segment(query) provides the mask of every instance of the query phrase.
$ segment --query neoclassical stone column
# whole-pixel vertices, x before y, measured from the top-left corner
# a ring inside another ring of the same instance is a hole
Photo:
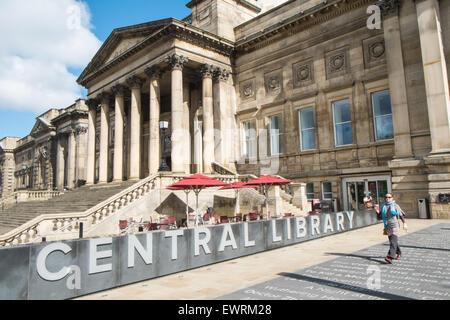
[[[109,112],[109,104],[111,97],[108,93],[104,92],[99,94],[98,98],[101,102],[100,127],[100,143],[99,166],[99,183],[108,183],[108,156],[109,134],[110,129]]]
[[[184,143],[185,141],[185,134],[190,134],[185,132],[183,122],[184,121],[183,98],[183,69],[184,65],[189,60],[185,57],[177,54],[174,54],[166,58],[166,60],[170,67],[171,71],[171,103],[172,109],[171,113],[172,119],[172,135],[171,165],[172,163],[171,171],[177,173],[186,173],[185,169],[186,165],[185,160],[185,156],[186,152]]]
[[[420,38],[423,65],[428,109],[428,115],[430,126],[432,148],[431,153],[435,153],[450,152],[450,106],[449,89],[446,60],[442,38],[442,32],[440,23],[439,0],[415,0]]]
[[[86,175],[86,185],[90,185],[94,184],[95,180],[95,152],[96,154],[95,145],[95,138],[96,132],[95,133],[96,120],[96,109],[98,104],[98,100],[90,99],[86,102],[89,108],[88,119],[88,135],[87,152]]]
[[[71,129],[68,133],[68,150],[67,167],[68,165],[67,172],[68,176],[67,177],[67,186],[71,189],[75,187],[75,180],[76,158],[76,147],[75,134],[75,130]]]
[[[213,89],[212,78],[214,69],[213,65],[205,64],[201,66],[202,84],[202,96],[203,118],[203,173],[212,173],[212,161],[213,163],[215,158],[214,151],[214,133],[213,98]]]
[[[149,93],[150,98],[149,111],[149,131],[150,135],[149,142],[149,174],[151,175],[157,173],[160,166],[160,131],[159,127],[160,115],[160,82],[161,70],[157,66],[153,66],[146,69],[145,72],[149,78],[150,82]]]
[[[217,67],[214,70],[213,77],[215,82],[213,86],[213,106],[215,137],[214,136],[215,156],[215,161],[218,161],[221,165],[225,165],[228,161],[227,157],[230,153],[228,131],[229,126],[228,123],[229,118],[227,113],[229,109],[229,96],[227,90],[227,83],[230,73],[228,70]]]
[[[87,160],[86,156],[87,146],[87,136],[86,134],[88,131],[87,127],[79,125],[75,128],[76,146],[76,162],[75,181],[82,180],[86,180],[86,170],[85,165]]]
[[[65,170],[64,157],[63,138],[64,140],[66,138],[61,134],[59,134],[57,139],[56,156],[56,186],[58,190],[62,191],[64,188],[64,174]]]
[[[127,82],[131,90],[131,97],[130,120],[130,162],[129,160],[130,168],[129,173],[130,171],[129,179],[134,180],[140,179],[141,171],[141,136],[142,128],[141,95],[141,88],[143,83],[142,79],[136,76],[133,76],[129,78],[128,77]]]
[[[400,4],[400,0],[384,0],[378,3],[382,13],[387,65],[391,100],[392,114],[394,131],[395,151],[394,159],[403,158],[410,158],[413,156],[412,149],[407,96],[406,87],[406,82],[400,32],[400,27],[398,13],[398,9]]]
[[[123,181],[123,164],[124,142],[124,89],[125,89],[122,85],[118,84],[112,87],[112,91],[115,96],[115,125],[114,148],[114,154],[113,177],[113,181]]]

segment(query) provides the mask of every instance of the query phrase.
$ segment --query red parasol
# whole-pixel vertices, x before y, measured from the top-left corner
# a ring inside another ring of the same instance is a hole
[[[209,187],[213,187],[224,186],[227,184],[216,179],[197,174],[192,176],[185,178],[167,187],[167,189],[172,190],[193,190],[196,195],[196,226],[198,226],[198,195],[202,189],[208,188]],[[188,215],[187,218],[188,220]]]
[[[251,186],[253,187],[258,186],[262,186],[263,188],[263,192],[266,197],[266,212],[267,218],[270,218],[270,214],[268,208],[268,192],[271,186],[274,185],[283,185],[288,184],[292,182],[291,180],[285,179],[279,177],[267,175],[254,179],[244,185],[247,186]]]

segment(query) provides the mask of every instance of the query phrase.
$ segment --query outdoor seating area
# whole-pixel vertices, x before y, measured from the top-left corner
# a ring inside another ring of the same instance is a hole
[[[187,228],[200,225],[214,225],[230,223],[237,223],[269,219],[287,218],[294,216],[292,213],[284,213],[280,216],[275,215],[271,216],[268,206],[268,191],[271,186],[278,186],[288,184],[293,181],[277,177],[267,176],[263,176],[246,183],[242,182],[225,183],[217,179],[199,174],[194,174],[179,181],[165,188],[172,191],[184,191],[186,194],[186,218],[182,218],[177,224],[176,216],[170,215],[160,214],[156,221],[137,221],[132,218],[119,221],[119,225],[120,233],[130,233]],[[236,206],[234,215],[224,214],[220,212],[214,212],[213,207],[208,207],[203,215],[199,213],[198,196],[202,190],[210,187],[222,187],[217,191],[232,189],[236,190]],[[265,204],[265,214],[256,210],[246,213],[238,212],[238,205],[239,189],[244,188],[256,188],[260,187],[266,199]],[[196,196],[196,210],[193,212],[189,212],[188,194],[192,190]]]

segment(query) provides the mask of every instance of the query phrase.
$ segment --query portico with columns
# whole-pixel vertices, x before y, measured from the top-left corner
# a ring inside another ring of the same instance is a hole
[[[186,26],[180,27],[176,21],[170,21],[167,27],[174,29],[170,35],[161,34],[159,40],[129,56],[122,62],[111,61],[106,69],[89,70],[90,65],[103,62],[93,60],[78,81],[88,88],[89,117],[88,121],[87,184],[106,183],[125,180],[137,180],[158,172],[163,156],[172,173],[183,174],[198,172],[212,173],[212,163],[216,161],[223,165],[234,164],[235,154],[226,151],[232,147],[226,140],[225,134],[226,130],[235,127],[234,113],[228,111],[231,106],[231,91],[235,89],[232,82],[230,61],[231,45],[200,33],[196,34]],[[169,128],[164,137],[160,128],[160,121],[168,121]],[[114,55],[115,46],[108,48],[104,46],[97,56],[104,50]],[[147,27],[153,31],[153,23],[149,23]],[[116,36],[114,32],[110,37],[111,43]],[[191,45],[193,40],[197,41],[196,46]],[[164,148],[162,142],[165,138]]]

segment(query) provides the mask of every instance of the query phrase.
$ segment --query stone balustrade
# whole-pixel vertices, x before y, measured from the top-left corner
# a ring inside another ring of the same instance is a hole
[[[39,241],[44,237],[48,240],[54,240],[71,239],[77,237],[79,229],[80,222],[84,222],[86,230],[95,225],[101,222],[108,217],[113,215],[121,209],[144,196],[156,188],[156,183],[160,176],[156,175],[152,175],[138,182],[132,186],[82,213],[70,213],[51,215],[42,215],[11,231],[0,237],[0,247],[5,247]]]

